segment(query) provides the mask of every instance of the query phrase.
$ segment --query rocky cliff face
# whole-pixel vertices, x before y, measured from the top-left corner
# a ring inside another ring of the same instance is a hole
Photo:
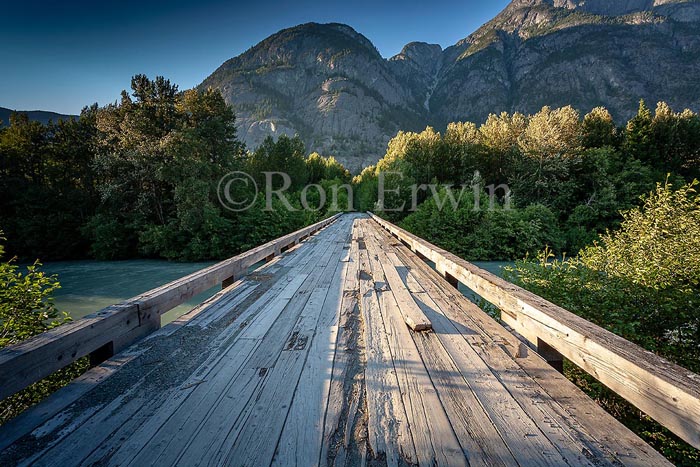
[[[413,118],[417,120],[425,118],[415,106],[412,92],[366,38],[347,26],[338,24],[306,24],[293,28],[284,30],[270,37],[238,57],[228,61],[202,83],[203,87],[212,86],[220,89],[227,101],[233,105],[237,113],[240,134],[249,146],[254,148],[268,135],[299,134],[307,145],[307,149],[335,155],[354,169],[373,163],[391,136]]]
[[[243,54],[226,62],[200,85],[218,88],[237,111],[240,135],[252,149],[268,135],[299,134],[307,144],[307,150],[335,156],[355,171],[380,159],[388,141],[399,129],[416,130],[432,125],[442,129],[448,122],[463,120],[482,121],[491,113],[503,111],[535,112],[544,105],[559,106],[570,104],[585,112],[598,105],[606,106],[620,122],[634,114],[640,97],[652,104],[663,99],[676,108],[700,109],[700,95],[696,81],[700,73],[700,1],[669,0],[514,0],[504,11],[468,37],[443,51],[440,46],[417,42],[408,43],[398,55],[384,60],[369,40],[348,26],[339,24],[306,24],[278,32]]]

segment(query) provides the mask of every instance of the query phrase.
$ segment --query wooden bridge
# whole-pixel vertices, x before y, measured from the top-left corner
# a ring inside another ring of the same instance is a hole
[[[77,380],[0,428],[0,465],[323,465],[666,465],[668,461],[603,410],[556,370],[565,356],[696,447],[700,447],[700,377],[674,365],[372,215],[347,214],[336,216],[0,352],[0,397],[5,397],[87,354],[95,366]],[[160,328],[160,315],[219,282],[224,289],[171,324]],[[491,318],[454,288],[458,281],[501,308],[503,325]],[[247,269],[263,260],[267,263],[248,274]]]

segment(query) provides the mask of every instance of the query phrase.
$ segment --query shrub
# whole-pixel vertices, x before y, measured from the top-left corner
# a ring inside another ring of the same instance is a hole
[[[466,193],[459,199],[459,192],[453,191],[454,200],[460,200],[456,210],[447,202],[441,209],[434,196],[419,206],[416,212],[406,217],[402,223],[404,228],[421,237],[428,239],[435,244],[468,260],[511,260],[535,253],[547,245],[557,249],[561,246],[561,237],[555,216],[550,209],[542,205],[534,204],[522,209],[507,209],[496,202],[491,209],[488,204],[488,196],[481,196],[479,210],[475,209],[473,192]],[[448,192],[443,188],[437,194],[440,199],[445,200]]]
[[[54,306],[50,296],[60,285],[54,276],[47,276],[39,270],[41,264],[37,262],[27,268],[26,275],[19,271],[14,259],[4,260],[4,245],[0,243],[0,306],[0,348],[17,343],[71,320],[67,314],[58,312]],[[0,425],[41,400],[79,375],[88,367],[87,359],[82,359],[0,402]]]

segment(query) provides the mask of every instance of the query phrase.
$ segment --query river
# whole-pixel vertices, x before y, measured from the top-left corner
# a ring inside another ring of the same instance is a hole
[[[47,274],[56,274],[62,287],[54,293],[54,302],[59,310],[68,312],[75,320],[108,306],[119,302],[213,264],[213,262],[179,263],[162,260],[145,260],[101,261],[85,260],[76,261],[46,262],[41,269]],[[198,295],[163,315],[163,324],[170,322],[188,311],[194,306],[215,293],[221,286],[217,286]],[[512,264],[508,262],[473,262],[478,266],[500,276],[502,272],[502,267]],[[468,296],[469,291],[460,285],[460,290]]]
[[[130,298],[139,294],[213,264],[213,262],[179,263],[162,260],[143,260],[101,261],[86,260],[82,261],[45,262],[41,270],[50,275],[56,274],[62,287],[54,293],[54,302],[58,310],[68,312],[72,318],[77,319],[108,306]],[[190,310],[194,306],[215,293],[220,287],[220,285],[198,295],[163,315],[163,323],[170,322]]]

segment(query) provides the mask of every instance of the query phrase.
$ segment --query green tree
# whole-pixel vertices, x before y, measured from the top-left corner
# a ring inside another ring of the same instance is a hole
[[[140,254],[190,260],[222,257],[234,253],[238,249],[230,230],[240,227],[234,216],[225,211],[219,202],[216,191],[218,182],[225,174],[243,166],[243,145],[236,139],[235,116],[218,91],[211,90],[178,92],[177,87],[160,76],[152,81],[141,74],[132,78],[132,96],[123,91],[121,103],[100,109],[97,114],[98,152],[95,161],[100,183],[101,207],[86,228],[93,237],[93,254],[99,257],[131,257]]]
[[[266,182],[264,172],[281,172],[289,175],[291,180],[290,191],[295,191],[302,188],[306,184],[308,177],[306,166],[305,149],[304,144],[298,136],[290,137],[283,134],[276,141],[269,135],[252,154],[248,163],[249,170],[257,179],[258,186],[264,187]],[[280,189],[283,185],[283,178],[279,176],[272,176],[272,189]]]
[[[445,153],[449,154],[455,162],[451,164],[440,157],[436,157],[435,163],[442,168],[444,180],[456,183],[462,183],[471,179],[475,171],[481,171],[489,181],[497,184],[503,182],[500,171],[503,162],[495,158],[488,158],[481,142],[479,131],[476,125],[471,122],[449,123],[443,138]]]
[[[306,166],[307,180],[308,183],[317,183],[323,180],[330,180],[337,179],[345,182],[349,182],[351,178],[350,172],[339,162],[332,156],[326,158],[315,152],[307,157],[305,161]]]
[[[376,166],[368,166],[362,170],[360,174],[354,177],[352,182],[354,190],[354,205],[356,209],[362,212],[367,211],[375,211],[376,209],[378,182],[376,172]]]
[[[80,233],[80,227],[92,215],[96,202],[93,173],[91,165],[95,128],[92,109],[85,108],[80,119],[63,120],[47,125],[29,121],[25,115],[13,115],[10,126],[0,132],[0,222],[10,237],[9,251],[31,260],[38,256],[51,259],[84,256],[87,249],[87,241]]]
[[[533,203],[540,203],[550,207],[558,212],[564,212],[571,207],[572,192],[575,188],[575,180],[572,176],[572,172],[579,160],[582,148],[582,127],[578,112],[569,106],[553,110],[546,106],[538,113],[529,117],[527,126],[518,141],[521,152],[514,164],[514,172],[510,182],[516,201],[521,207]]]
[[[626,154],[630,157],[636,158],[644,163],[652,164],[658,160],[658,156],[656,155],[653,141],[652,128],[652,123],[653,119],[651,113],[644,100],[641,99],[637,113],[627,124],[625,132],[624,149]]]
[[[658,155],[658,160],[654,161],[654,167],[666,173],[675,173],[690,179],[698,175],[698,162],[700,158],[700,120],[697,115],[687,109],[681,113],[676,113],[664,102],[659,102],[651,123],[651,136],[654,146],[654,154]]]
[[[518,113],[510,114],[504,112],[499,115],[491,114],[479,129],[479,138],[483,151],[478,169],[482,172],[485,179],[497,184],[504,183],[512,183],[515,178],[515,163],[520,157],[520,150],[518,142],[527,127],[527,118],[522,114]]]
[[[589,148],[616,147],[619,143],[617,128],[613,119],[608,110],[603,107],[596,107],[584,117],[582,124],[582,143],[584,147]]]
[[[473,190],[451,190],[451,198],[457,202],[456,210],[453,206],[447,190],[443,188],[421,205],[416,212],[406,217],[401,224],[404,228],[421,237],[426,238],[437,245],[468,260],[512,260],[530,254],[535,254],[547,245],[559,249],[561,245],[561,236],[555,215],[547,207],[540,205],[531,205],[523,209],[508,209],[495,201],[492,207],[487,193],[480,193],[477,205]]]

